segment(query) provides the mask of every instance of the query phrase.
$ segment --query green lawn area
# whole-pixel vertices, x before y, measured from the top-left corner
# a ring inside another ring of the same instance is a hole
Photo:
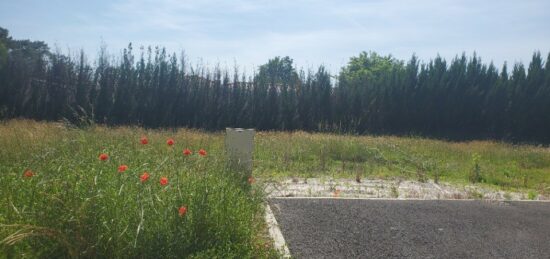
[[[148,130],[136,127],[122,127],[112,128],[97,126],[85,129],[68,128],[58,123],[47,123],[24,120],[13,120],[0,123],[0,257],[36,257],[49,258],[80,257],[139,258],[143,257],[248,258],[262,258],[277,257],[266,236],[263,218],[264,195],[260,183],[250,184],[245,177],[226,168],[224,149],[224,136],[222,132],[214,133],[186,129],[168,130]],[[550,149],[525,145],[519,146],[489,141],[451,142],[419,138],[356,136],[322,134],[271,132],[258,132],[255,139],[255,177],[269,180],[292,177],[317,177],[434,180],[459,184],[471,184],[469,179],[477,174],[477,184],[504,189],[548,193],[550,184]],[[118,172],[119,165],[128,165],[127,171]],[[139,143],[142,136],[147,136],[148,144]],[[104,152],[109,158],[103,161],[98,157]],[[182,153],[188,147],[193,153],[187,156]],[[141,177],[146,171],[150,177],[142,182]],[[171,147],[166,143],[170,137],[175,141]],[[200,149],[206,150],[207,156],[198,155]],[[166,177],[168,184],[161,185],[161,177]]]

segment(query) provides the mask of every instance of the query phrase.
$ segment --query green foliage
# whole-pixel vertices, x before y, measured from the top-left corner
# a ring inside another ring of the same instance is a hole
[[[546,148],[527,145],[513,145],[502,143],[485,141],[463,142],[449,142],[420,138],[381,136],[358,136],[297,132],[293,133],[277,132],[260,132],[255,138],[255,167],[254,174],[260,177],[333,177],[355,179],[359,171],[367,179],[396,179],[421,180],[436,179],[440,182],[451,182],[461,185],[470,183],[470,178],[475,175],[476,162],[484,186],[521,192],[530,189],[541,190],[550,183],[550,156]],[[522,163],[535,157],[539,159],[536,167],[523,168]],[[528,181],[524,181],[525,175],[529,176]]]
[[[474,183],[478,183],[483,181],[484,180],[481,172],[480,161],[481,158],[479,154],[475,153],[472,156],[472,163],[473,165],[470,174],[469,178],[470,182]]]
[[[397,187],[396,186],[392,186],[391,189],[391,197],[396,198],[400,197],[399,196],[399,192]]]
[[[164,48],[142,47],[136,52],[132,43],[122,50],[121,56],[108,55],[104,45],[93,63],[81,52],[76,58],[60,53],[52,53],[43,41],[13,40],[3,28],[0,32],[0,63],[4,62],[0,75],[0,110],[3,117],[22,117],[53,121],[64,119],[77,123],[83,113],[98,123],[113,125],[139,125],[153,128],[186,127],[218,130],[228,127],[245,127],[263,130],[298,130],[361,134],[416,135],[454,140],[493,139],[515,142],[550,143],[550,62],[537,51],[528,65],[515,63],[510,72],[506,63],[500,71],[492,64],[484,64],[475,52],[470,58],[463,54],[449,61],[437,56],[433,60],[421,61],[414,55],[407,61],[398,60],[390,55],[385,56],[372,52],[362,52],[351,58],[334,80],[323,66],[309,70],[297,69],[290,57],[276,57],[259,66],[258,72],[248,76],[239,72],[236,66],[232,72],[216,67],[190,66],[184,55],[168,54]],[[81,108],[85,111],[79,116],[72,115]]]
[[[93,125],[85,129],[65,128],[62,124],[17,120],[0,123],[0,173],[0,224],[1,256],[25,253],[31,257],[149,257],[153,256],[174,257],[276,257],[261,238],[263,226],[262,211],[263,198],[259,186],[249,186],[244,179],[225,169],[223,134],[205,133],[187,129],[159,131],[132,127],[112,128]],[[550,156],[545,148],[525,145],[519,146],[483,141],[457,143],[417,138],[384,137],[275,132],[258,132],[255,138],[254,175],[259,178],[288,177],[300,176],[321,178],[326,176],[356,178],[361,171],[368,178],[401,179],[417,179],[416,170],[422,169],[425,174],[441,170],[440,181],[463,184],[468,182],[471,173],[476,164],[483,169],[484,184],[496,188],[544,193],[550,181]],[[148,182],[140,183],[139,178],[144,170],[152,174]],[[187,205],[188,211],[186,217],[179,217],[177,209],[182,205]],[[188,147],[196,153],[190,157],[183,157],[181,150]],[[169,185],[165,187],[158,185],[161,176],[168,176]],[[204,148],[209,152],[207,157],[197,157],[196,150]],[[108,161],[99,161],[98,156],[102,151],[111,155]],[[130,168],[122,174],[116,171],[119,164],[127,164]],[[27,179],[22,175],[26,169],[32,169],[36,176]],[[165,143],[167,137],[176,139],[176,145],[170,149]],[[141,145],[138,139],[145,134],[149,139],[149,145]],[[392,196],[399,197],[399,189],[392,188]],[[472,192],[470,198],[482,198],[480,194]],[[522,182],[524,175],[529,175],[529,182]],[[533,165],[530,161],[535,158],[541,161]],[[325,170],[318,170],[322,162]]]
[[[210,141],[210,136],[190,132],[150,131],[123,128],[117,129],[91,127],[86,130],[73,130],[54,125],[43,125],[21,122],[11,127],[1,126],[0,142],[4,148],[0,153],[0,195],[2,200],[0,210],[0,258],[9,253],[36,258],[74,258],[78,257],[103,258],[147,258],[151,257],[174,258],[194,257],[199,258],[240,258],[263,257],[272,254],[260,243],[259,236],[262,229],[263,200],[260,189],[247,183],[225,168],[224,156],[221,143]],[[184,157],[180,151],[184,148],[195,150],[193,155]],[[176,145],[168,148],[165,142],[167,137],[175,138]],[[195,151],[204,147],[209,153],[206,157],[200,157]],[[119,173],[116,168],[121,164],[129,165],[129,170]],[[145,171],[149,172],[150,178],[142,183],[139,176]],[[143,134],[149,138],[149,144],[143,145],[138,141]],[[180,216],[177,209],[181,206],[187,206],[187,214]],[[159,182],[160,177],[168,177],[169,185],[161,186]],[[101,153],[109,154],[108,161],[100,161],[97,156]],[[25,177],[24,173],[28,168],[35,174],[31,177]]]
[[[531,200],[535,200],[538,195],[536,191],[532,190],[531,189],[528,193],[528,199]]]
[[[404,70],[403,62],[396,59],[391,56],[381,56],[374,52],[361,52],[358,57],[352,57],[348,63],[342,70],[340,74],[340,80],[347,83],[354,84],[374,84],[378,83],[395,70]],[[356,86],[361,88],[361,85]]]
[[[5,67],[7,63],[8,51],[6,47],[2,41],[0,41],[0,71]]]
[[[259,66],[259,72],[255,79],[262,83],[266,83],[270,84],[269,87],[288,86],[294,84],[298,81],[298,75],[293,65],[293,60],[287,56],[282,58],[278,57],[271,59],[266,64]]]
[[[483,194],[475,190],[469,190],[468,193],[468,198],[470,199],[474,199],[479,200],[483,199]]]
[[[253,92],[256,101],[253,108],[257,111],[251,115],[255,117],[254,121],[258,123],[256,128],[265,129],[280,128],[286,130],[293,130],[299,128],[298,105],[298,92],[299,80],[298,75],[293,65],[293,61],[288,57],[281,58],[276,56],[274,59],[269,60],[267,64],[259,66],[259,72],[253,80],[258,87]],[[263,104],[262,102],[267,102],[267,105]]]

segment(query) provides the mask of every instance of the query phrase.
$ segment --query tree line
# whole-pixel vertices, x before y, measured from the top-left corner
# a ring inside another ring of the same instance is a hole
[[[83,51],[76,55],[69,55],[50,50],[45,42],[12,39],[6,29],[0,28],[0,119],[23,117],[47,121],[65,120],[78,125],[97,123],[112,125],[138,125],[146,127],[187,127],[217,130],[227,127],[250,127],[262,130],[298,130],[362,134],[418,135],[456,140],[475,139],[495,139],[509,141],[550,143],[550,54],[544,61],[539,51],[534,53],[528,67],[520,63],[498,69],[491,63],[485,64],[475,53],[471,56],[459,55],[449,62],[438,56],[427,62],[422,62],[414,54],[407,62],[390,56],[381,56],[374,52],[363,52],[351,59],[338,75],[332,76],[322,65],[314,70],[297,69],[290,57],[274,57],[249,76],[236,69],[191,65],[183,54],[167,53],[166,49],[148,47],[135,51],[130,43],[119,56],[111,55],[103,47],[92,63]]]

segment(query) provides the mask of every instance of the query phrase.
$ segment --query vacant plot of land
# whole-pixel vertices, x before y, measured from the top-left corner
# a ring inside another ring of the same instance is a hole
[[[432,180],[463,184],[472,180],[479,184],[507,189],[530,189],[536,192],[550,192],[550,149],[531,146],[518,146],[490,141],[450,142],[418,138],[355,136],[346,136],[326,134],[290,133],[259,133],[256,139],[255,174],[262,176],[292,176],[317,178],[323,176],[338,178],[357,178],[355,177],[378,179],[410,179],[422,181]]]
[[[132,128],[113,129],[101,127],[85,130],[69,129],[57,124],[22,121],[11,121],[0,126],[0,257],[59,258],[176,258],[187,257],[210,258],[242,258],[274,256],[267,239],[263,238],[263,199],[260,188],[248,183],[245,177],[226,169],[219,137],[190,131],[148,131]]]
[[[126,257],[155,255],[167,257],[181,255],[210,257],[220,255],[227,257],[264,257],[274,255],[264,239],[263,208],[264,198],[260,184],[250,184],[246,178],[225,168],[224,134],[185,129],[169,130],[147,130],[136,127],[121,127],[113,128],[98,126],[82,129],[71,128],[59,123],[44,123],[25,120],[4,121],[0,125],[0,230],[1,254],[25,254],[32,257],[95,256]],[[410,179],[418,181],[442,181],[461,184],[471,181],[477,185],[528,192],[533,199],[550,191],[550,149],[528,146],[515,146],[487,141],[455,143],[417,138],[344,136],[324,134],[261,132],[256,135],[254,157],[255,161],[254,176],[268,180],[298,176],[303,177],[317,177],[389,179]],[[99,155],[103,153],[108,157],[103,161]],[[147,137],[147,144],[142,143],[141,137]],[[204,149],[207,154],[201,155],[199,149]],[[170,137],[175,144],[168,145]]]
[[[550,202],[440,201],[367,200],[331,199],[310,199],[272,199],[270,203],[292,255],[298,258],[547,258],[550,253],[550,222],[548,218],[550,211]]]
[[[525,145],[514,145],[490,141],[450,142],[419,138],[356,136],[345,135],[273,132],[258,132],[255,139],[254,166],[254,175],[258,177],[278,178],[299,177],[369,178],[374,179],[407,179],[423,181],[432,180],[462,184],[474,180],[477,184],[508,189],[532,190],[534,194],[542,192],[550,193],[550,148]],[[73,150],[98,152],[89,146],[78,145],[80,139],[93,138],[100,146],[103,141],[116,141],[117,145],[132,151],[140,145],[136,139],[143,135],[149,136],[153,143],[164,145],[167,136],[174,137],[179,147],[197,148],[202,147],[216,153],[216,159],[223,160],[224,134],[182,129],[162,131],[130,127],[113,128],[97,127],[85,130],[69,130],[58,124],[27,121],[9,121],[0,125],[0,144],[4,147],[16,148],[1,150],[2,160],[21,165],[38,164],[42,162],[35,154],[40,152],[43,156],[52,154],[51,149],[62,143],[74,143],[67,152]]]

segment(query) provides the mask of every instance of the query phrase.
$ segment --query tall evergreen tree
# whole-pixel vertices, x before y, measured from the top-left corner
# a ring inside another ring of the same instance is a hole
[[[192,127],[218,131],[226,127],[254,127],[261,130],[288,130],[331,131],[361,134],[410,134],[459,140],[481,138],[550,143],[550,55],[544,60],[539,52],[535,52],[529,64],[515,63],[510,72],[506,63],[499,71],[492,63],[486,64],[474,53],[470,58],[463,53],[448,62],[440,56],[423,63],[414,55],[406,62],[390,56],[382,56],[374,52],[363,52],[351,58],[334,80],[323,66],[307,71],[296,69],[291,57],[276,57],[269,60],[251,75],[240,74],[236,67],[232,73],[217,66],[211,69],[200,64],[190,65],[184,56],[168,55],[163,47],[142,48],[138,60],[134,57],[132,44],[123,50],[120,57],[109,55],[103,45],[94,64],[90,64],[83,51],[76,58],[58,52],[51,53],[47,45],[41,41],[13,40],[7,30],[0,28],[0,118],[24,117],[45,120],[66,120],[78,122],[85,118],[112,125],[135,124],[147,127]]]

